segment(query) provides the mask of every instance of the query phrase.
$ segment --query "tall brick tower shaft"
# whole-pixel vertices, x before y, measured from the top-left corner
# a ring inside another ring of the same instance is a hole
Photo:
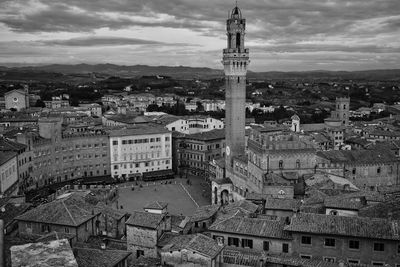
[[[226,103],[225,108],[226,148],[226,168],[230,169],[232,166],[232,157],[245,154],[245,100],[246,80],[247,68],[249,64],[249,50],[244,47],[245,27],[245,20],[242,16],[240,9],[236,6],[232,11],[230,17],[227,21],[227,48],[223,50],[223,58],[222,62],[224,66],[225,80],[225,99]]]

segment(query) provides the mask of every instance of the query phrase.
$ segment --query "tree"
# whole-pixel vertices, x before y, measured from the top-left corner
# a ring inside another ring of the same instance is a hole
[[[40,107],[44,108],[46,106],[44,102],[40,99],[38,99],[35,104],[35,107]]]
[[[196,104],[197,106],[196,111],[199,112],[204,111],[204,107],[200,101],[197,101]]]

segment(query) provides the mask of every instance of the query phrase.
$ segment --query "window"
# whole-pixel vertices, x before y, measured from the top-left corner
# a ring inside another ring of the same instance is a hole
[[[279,169],[283,169],[283,160],[280,160],[279,163]]]
[[[324,246],[325,245],[327,247],[335,247],[335,239],[331,238],[325,238]]]
[[[289,244],[287,243],[283,243],[282,246],[282,252],[284,253],[288,253],[289,251]]]
[[[349,248],[352,249],[359,249],[359,241],[357,240],[349,240]]]
[[[113,169],[116,170],[118,169],[118,165],[114,165]]]
[[[199,227],[198,224],[198,222],[195,222],[195,225],[194,225],[196,228]]]
[[[300,160],[296,160],[296,168],[299,169],[300,169]]]
[[[264,241],[263,244],[263,250],[265,251],[269,251],[269,241]]]
[[[89,229],[89,223],[87,221],[85,225],[85,230],[88,231]]]
[[[382,262],[372,262],[372,266],[384,266],[384,263]]]
[[[65,233],[69,233],[70,232],[68,227],[65,227],[64,229]]]
[[[311,236],[302,236],[301,239],[301,244],[310,245],[311,245]]]
[[[359,260],[355,259],[348,259],[348,263],[351,264],[358,264],[361,262]]]
[[[50,232],[50,226],[47,224],[42,224],[41,227],[41,231],[44,232]]]
[[[168,136],[166,136],[165,139],[165,141],[170,141],[170,137]]]
[[[242,239],[242,247],[247,248],[245,247],[249,248],[253,248],[253,240],[249,239]]]
[[[136,257],[139,258],[140,256],[144,256],[144,251],[142,250],[137,250],[136,253]]]
[[[374,243],[374,251],[384,251],[384,244],[382,243]]]
[[[381,172],[381,168],[379,166],[377,169],[377,174],[380,174]]]
[[[118,141],[116,140],[111,143],[114,145],[118,145]]]
[[[228,246],[234,246],[238,247],[239,245],[239,239],[237,238],[232,237],[228,237]]]
[[[313,257],[310,255],[306,255],[300,254],[300,258],[305,259],[310,259]]]
[[[327,262],[334,263],[335,262],[335,258],[333,257],[323,257],[323,260]]]

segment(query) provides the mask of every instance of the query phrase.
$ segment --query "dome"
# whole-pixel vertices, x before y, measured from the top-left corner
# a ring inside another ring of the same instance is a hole
[[[237,6],[232,10],[231,14],[231,18],[233,18],[240,19],[242,16],[241,11]]]

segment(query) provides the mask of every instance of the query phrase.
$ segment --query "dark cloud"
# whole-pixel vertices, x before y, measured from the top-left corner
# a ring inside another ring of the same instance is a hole
[[[63,40],[53,40],[37,41],[36,43],[48,45],[71,46],[80,46],[84,47],[97,46],[111,46],[134,45],[139,45],[162,46],[194,46],[196,45],[185,43],[170,43],[148,40],[132,38],[100,36],[93,36],[91,37],[87,37],[75,38]]]
[[[321,56],[325,53],[332,56],[332,61],[336,64],[353,60],[364,66],[368,64],[385,66],[387,62],[391,64],[400,58],[392,55],[400,53],[400,43],[398,39],[400,32],[400,0],[320,0],[316,1],[306,0],[240,0],[239,5],[247,21],[247,40],[250,47],[254,63],[261,65],[265,56],[267,60],[283,59],[288,67],[291,62],[298,65],[304,62],[315,65],[322,64],[329,64],[329,58]],[[102,28],[114,30],[133,28],[132,32],[137,29],[145,30],[156,27],[178,29],[186,29],[198,35],[210,37],[216,43],[215,48],[224,45],[225,33],[225,21],[234,4],[233,0],[67,0],[0,0],[0,22],[11,32],[34,34],[66,32],[71,33],[92,33]],[[37,47],[42,46],[76,49],[128,45],[132,46],[141,45],[146,51],[153,47],[157,48],[179,46],[181,51],[172,60],[186,62],[185,55],[193,55],[192,62],[197,52],[201,54],[195,59],[201,62],[211,62],[216,54],[206,54],[187,45],[193,40],[184,41],[180,43],[165,42],[165,38],[159,41],[153,41],[131,38],[103,37],[94,37],[76,38],[65,40],[36,41],[33,45]],[[182,51],[184,45],[192,49]],[[157,40],[159,36],[150,39]],[[96,55],[91,55],[92,60]]]

